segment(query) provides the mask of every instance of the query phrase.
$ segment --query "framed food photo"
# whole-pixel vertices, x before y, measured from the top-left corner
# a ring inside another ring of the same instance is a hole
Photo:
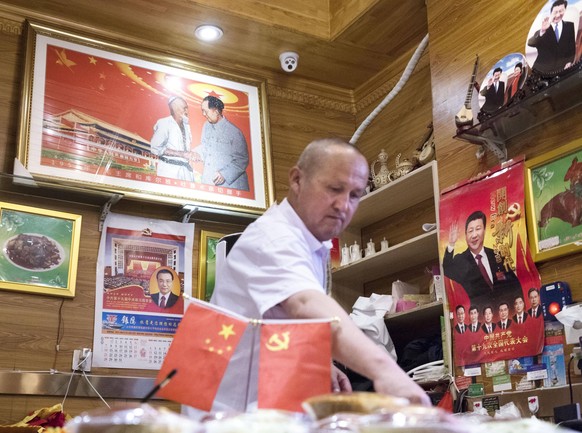
[[[255,214],[260,214],[270,206],[273,192],[265,87],[264,81],[232,75],[185,60],[87,34],[29,22],[28,26],[23,97],[19,138],[18,159],[35,179],[49,180],[62,185],[84,186],[125,195],[131,198]]]
[[[527,220],[531,250],[535,261],[541,261],[551,259],[571,253],[582,251],[582,138],[526,162],[526,194]]]
[[[78,257],[82,217],[79,215],[8,203],[0,202],[0,244],[1,248],[0,261],[0,289],[64,297],[74,297],[75,293]]]
[[[198,277],[198,283],[197,298],[205,301],[209,301],[212,295],[214,289],[216,272],[216,246],[224,234],[216,232],[201,230],[200,241]]]

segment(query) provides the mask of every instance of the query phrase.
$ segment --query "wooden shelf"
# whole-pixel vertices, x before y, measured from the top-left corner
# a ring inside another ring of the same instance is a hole
[[[409,321],[410,316],[414,316],[414,320],[419,322],[423,322],[427,318],[443,315],[443,301],[435,301],[430,303],[421,305],[412,309],[400,312],[388,314],[384,317],[386,321],[395,322],[403,320]]]
[[[408,174],[364,196],[360,201],[358,209],[350,224],[350,228],[361,228],[371,224],[379,220],[395,214],[433,197],[435,193],[433,178],[433,171],[436,171],[436,161],[432,161],[424,166],[415,170]]]
[[[407,269],[434,259],[438,262],[438,240],[437,231],[434,230],[393,246],[387,250],[362,259],[349,265],[343,266],[337,269],[333,273],[333,282],[343,286],[360,286],[390,273],[391,270],[400,270]]]

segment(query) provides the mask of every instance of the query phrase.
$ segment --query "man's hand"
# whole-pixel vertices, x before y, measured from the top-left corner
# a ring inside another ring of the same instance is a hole
[[[541,25],[540,36],[542,36],[550,26],[550,19],[549,17],[545,17],[542,22]]]
[[[334,365],[332,363],[331,375],[332,375],[331,379],[332,387],[331,392],[341,392],[339,391],[352,392],[352,387],[347,375],[340,370]]]
[[[393,370],[388,374],[381,375],[378,379],[374,380],[374,387],[375,391],[381,393],[398,397],[402,397],[408,399],[411,403],[428,406],[432,405],[430,398],[422,388],[411,380],[405,372]]]
[[[217,171],[213,179],[213,183],[216,185],[220,185],[224,183],[225,181],[225,179],[220,172]]]
[[[455,221],[451,223],[449,231],[449,246],[454,249],[455,244],[458,239],[458,225],[457,221]]]

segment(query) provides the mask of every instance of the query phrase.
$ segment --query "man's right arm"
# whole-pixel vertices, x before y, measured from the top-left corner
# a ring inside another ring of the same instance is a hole
[[[357,327],[338,303],[328,296],[316,290],[304,290],[291,296],[281,303],[282,307],[291,318],[299,319],[339,317],[339,324],[332,324],[332,346],[333,358],[353,370],[372,380],[376,391],[385,394],[408,398],[415,403],[430,405],[430,400],[428,396],[396,363],[387,353],[374,343]]]

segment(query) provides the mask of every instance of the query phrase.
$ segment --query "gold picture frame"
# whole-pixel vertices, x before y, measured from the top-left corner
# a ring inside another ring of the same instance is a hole
[[[190,61],[86,33],[35,22],[28,22],[18,154],[18,160],[36,180],[47,180],[61,185],[96,189],[140,200],[155,201],[260,215],[270,206],[274,196],[266,103],[266,83],[264,79],[245,77],[210,69]],[[202,115],[201,106],[205,97],[214,97],[214,104],[223,104],[223,117],[213,124]],[[178,104],[186,103],[184,116],[176,114]],[[216,136],[207,131],[214,125],[221,126]]]
[[[537,262],[552,259],[569,254],[582,251],[582,139],[579,139],[525,162],[526,168],[526,204],[528,236],[533,259]]]
[[[75,296],[76,281],[82,216],[75,214],[61,212],[45,209],[0,202],[0,289],[70,298]]]
[[[200,239],[200,247],[199,260],[198,277],[197,298],[204,301],[209,301],[214,287],[215,279],[216,251],[216,245],[218,242],[225,234],[216,232],[201,230]]]

